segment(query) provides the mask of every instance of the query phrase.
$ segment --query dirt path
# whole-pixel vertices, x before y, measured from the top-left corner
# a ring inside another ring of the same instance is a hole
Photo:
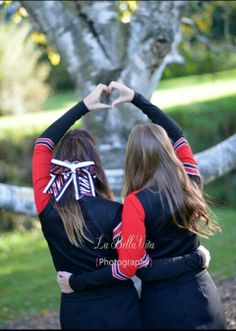
[[[26,316],[20,320],[8,322],[3,329],[47,329],[49,330],[60,329],[58,311],[53,311],[47,314],[42,314]],[[219,290],[224,307],[225,312],[227,321],[228,329],[236,329],[236,278],[232,279],[221,281],[215,281],[216,284]]]

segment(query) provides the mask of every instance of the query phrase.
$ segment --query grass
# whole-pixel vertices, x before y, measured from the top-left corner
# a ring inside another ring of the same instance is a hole
[[[56,94],[52,94],[43,105],[43,110],[47,110],[58,109],[64,109],[68,108],[72,104],[76,103],[77,99],[75,93],[76,92],[72,90],[72,91],[59,92]]]
[[[0,258],[1,262],[0,275],[0,327],[8,320],[16,319],[25,314],[43,313],[45,314],[52,309],[59,308],[59,290],[56,283],[55,273],[47,245],[40,230],[39,229],[30,232],[20,233],[14,232],[0,235]],[[224,232],[217,234],[209,240],[200,240],[210,251],[212,258],[209,270],[214,277],[223,278],[235,276],[236,254],[235,256],[236,246],[235,238],[236,236],[236,228],[235,224],[236,210],[230,209],[221,209],[215,211]]]
[[[236,95],[235,87],[236,85],[236,70],[233,70],[229,72],[229,71],[212,74],[205,74],[201,76],[192,76],[166,80],[162,81],[153,95],[151,99],[153,103],[158,105],[162,108],[167,110],[172,107],[187,105],[191,105],[191,104],[215,99],[216,100],[225,97]]]
[[[206,74],[199,76],[191,76],[161,81],[153,95],[151,100],[160,107],[168,111],[176,110],[177,108],[194,109],[201,103],[201,111],[208,110],[208,102],[226,102],[225,107],[230,107],[235,109],[236,99],[236,70],[232,70],[213,74]],[[34,113],[30,113],[14,116],[15,115],[0,117],[0,139],[6,139],[10,137],[17,139],[23,135],[37,135],[52,122],[60,116],[68,109],[78,101],[73,90],[65,92],[61,92],[51,95],[40,110]]]
[[[222,229],[222,232],[219,232],[209,239],[201,239],[201,243],[210,251],[212,257],[209,270],[212,275],[216,278],[224,278],[235,277],[236,257],[236,239],[236,226],[235,222],[236,216],[236,209],[216,209],[215,213],[218,219],[218,222]]]
[[[1,262],[0,277],[0,326],[7,320],[15,319],[25,314],[31,314],[40,312],[45,313],[49,310],[54,309],[59,306],[59,297],[60,293],[56,283],[56,274],[54,270],[47,246],[47,245],[40,230],[36,230],[31,232],[19,233],[14,232],[0,235],[0,258]]]

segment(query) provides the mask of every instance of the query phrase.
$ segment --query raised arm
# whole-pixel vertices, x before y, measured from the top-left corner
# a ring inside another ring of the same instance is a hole
[[[172,142],[175,151],[177,156],[183,164],[186,172],[189,175],[190,179],[200,184],[200,174],[197,165],[196,161],[193,154],[190,146],[187,140],[184,136],[182,128],[166,113],[161,110],[161,109],[154,105],[140,94],[134,91],[123,84],[118,82],[111,82],[109,85],[109,92],[113,89],[117,89],[120,93],[120,97],[113,102],[112,106],[122,103],[131,103],[143,111],[143,113],[147,115],[152,122],[161,126],[165,129],[168,135]]]
[[[180,161],[182,162],[186,172],[189,175],[190,179],[194,180],[198,182],[200,181],[200,175],[197,164],[196,160],[193,154],[190,146],[187,140],[184,136],[183,130],[169,115],[164,112],[159,108],[146,99],[139,93],[135,92],[132,100],[131,101],[134,105],[140,109],[149,117],[152,122],[161,126],[165,129],[168,135],[171,140],[176,154]]]
[[[146,239],[145,226],[144,222],[145,218],[144,212],[136,196],[126,198],[124,206],[122,221],[122,240],[117,249],[119,259],[113,263],[111,267],[107,267],[81,276],[73,275],[70,278],[70,286],[75,290],[117,282],[117,280],[126,280],[135,275],[138,268],[148,264],[149,260],[144,245]],[[125,102],[132,102],[146,114],[156,123],[163,126],[174,144],[183,136],[182,129],[167,115],[139,94],[133,91],[122,84],[113,81],[109,86],[109,93],[113,89],[118,89],[120,93],[119,98],[113,102],[112,106]],[[158,269],[150,275],[157,280],[159,276],[163,279],[166,269],[166,274],[167,278],[174,277],[191,269],[198,268],[202,265],[202,261],[196,254],[189,257],[180,257],[172,259],[168,259],[164,262],[154,261],[153,268],[159,267],[163,268],[159,273]],[[175,268],[178,263],[179,268]],[[58,277],[59,284],[61,279]],[[188,161],[190,157],[188,153]],[[170,264],[174,266],[170,268]],[[186,155],[183,156],[185,160]],[[63,274],[59,274],[62,276],[63,279]]]
[[[107,105],[101,104],[99,100],[100,96],[103,92],[107,92],[107,87],[100,83],[84,100],[78,103],[47,128],[38,138],[35,143],[32,161],[32,177],[35,201],[38,214],[42,213],[52,195],[43,193],[43,191],[50,179],[50,163],[53,156],[52,152],[54,148],[72,125],[84,115],[88,112],[94,110],[104,108],[111,108]]]

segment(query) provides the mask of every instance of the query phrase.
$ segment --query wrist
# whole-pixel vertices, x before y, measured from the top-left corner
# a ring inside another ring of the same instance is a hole
[[[129,102],[133,103],[132,102],[133,100],[135,95],[135,91],[134,90],[130,90],[130,95]]]
[[[202,268],[204,268],[204,267],[206,263],[206,255],[201,250],[197,250],[196,253],[198,255],[199,259],[199,263]]]
[[[91,110],[91,106],[88,95],[87,98],[86,96],[83,100],[83,102],[85,106],[88,110],[89,111]]]
[[[83,106],[84,110],[84,114],[87,114],[85,113],[90,112],[90,110],[84,101],[83,99],[81,102],[81,103]]]
[[[139,103],[140,95],[138,92],[134,91],[133,90],[134,94],[133,92],[133,97],[131,101],[130,102],[135,105]]]

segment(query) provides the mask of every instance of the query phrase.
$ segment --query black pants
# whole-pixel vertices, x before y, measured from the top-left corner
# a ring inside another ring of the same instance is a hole
[[[62,294],[61,298],[60,317],[61,325],[62,329],[141,329],[140,304],[137,292],[132,283],[124,284],[122,281],[121,284],[108,288],[101,288],[89,291],[77,292],[70,294]]]
[[[226,324],[222,304],[216,287],[212,279],[207,271],[204,270],[196,274],[185,275],[182,279],[178,279],[171,284],[159,283],[147,283],[143,284],[141,296],[141,313],[144,329],[226,329]]]

